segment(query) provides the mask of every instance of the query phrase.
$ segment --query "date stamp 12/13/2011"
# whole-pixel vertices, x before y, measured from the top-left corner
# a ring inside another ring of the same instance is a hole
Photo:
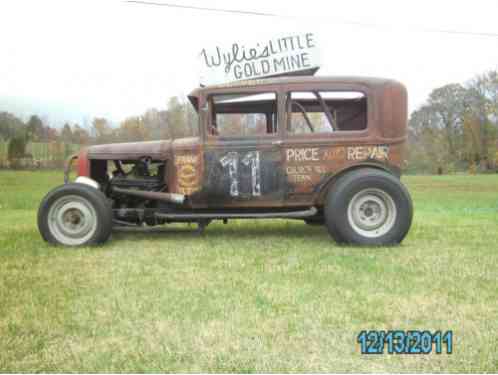
[[[407,330],[409,331],[393,330],[386,331],[380,330],[373,330],[369,331],[363,330],[358,335],[356,340],[360,347],[361,354],[428,354],[432,353],[439,354],[453,354],[453,333],[451,330],[443,332],[441,331],[432,332],[425,330]]]

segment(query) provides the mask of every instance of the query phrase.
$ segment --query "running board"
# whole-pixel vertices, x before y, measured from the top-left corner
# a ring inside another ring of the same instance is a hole
[[[304,218],[316,215],[318,211],[314,206],[306,210],[287,212],[261,213],[214,213],[158,213],[154,214],[157,218],[168,219],[230,219],[268,218]]]

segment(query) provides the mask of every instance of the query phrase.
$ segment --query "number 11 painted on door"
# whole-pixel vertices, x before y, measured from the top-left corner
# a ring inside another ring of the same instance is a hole
[[[235,197],[239,196],[239,153],[235,152],[230,152],[220,159],[220,163],[224,168],[228,167],[228,171],[230,180],[230,195]],[[250,168],[251,172],[251,178],[252,196],[261,196],[260,160],[259,151],[250,151],[241,159],[242,164]]]

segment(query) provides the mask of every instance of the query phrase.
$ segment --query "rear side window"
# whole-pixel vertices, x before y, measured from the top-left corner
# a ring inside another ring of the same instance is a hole
[[[286,104],[286,108],[288,115],[287,128],[287,132],[291,134],[324,134],[345,131],[360,131],[367,128],[367,99],[364,93],[353,91],[302,91],[298,92],[292,92],[287,95]]]

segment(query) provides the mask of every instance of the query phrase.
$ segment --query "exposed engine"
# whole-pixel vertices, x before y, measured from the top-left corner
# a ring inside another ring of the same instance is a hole
[[[153,191],[160,191],[165,188],[164,175],[164,163],[154,164],[148,159],[143,159],[133,163],[133,166],[130,171],[126,173],[123,169],[122,163],[119,161],[115,161],[116,170],[112,172],[112,177],[110,181],[111,187],[117,187]],[[156,169],[155,173],[151,175],[150,166],[153,165]]]
[[[148,209],[156,209],[158,204],[157,201],[135,196],[128,194],[120,193],[121,189],[127,190],[155,192],[160,192],[165,191],[167,187],[165,183],[165,165],[163,162],[155,163],[149,158],[143,158],[134,162],[120,161],[114,161],[115,169],[112,173],[112,176],[108,183],[108,194],[113,200],[113,207],[116,211],[116,219],[124,223],[133,224],[141,224],[144,222],[149,225],[153,225],[157,224],[157,220],[152,213],[148,213]]]

